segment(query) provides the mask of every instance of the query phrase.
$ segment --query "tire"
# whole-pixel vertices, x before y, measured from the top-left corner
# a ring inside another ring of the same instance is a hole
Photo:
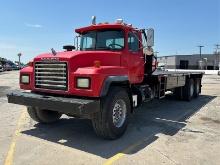
[[[128,122],[128,118],[131,111],[131,106],[129,98],[128,93],[125,88],[117,87],[111,87],[108,94],[101,101],[101,108],[99,113],[95,114],[94,118],[92,120],[93,127],[95,132],[99,136],[106,139],[116,139],[122,136],[126,130],[127,128]]]
[[[199,95],[201,91],[201,80],[202,79],[198,78],[194,80],[194,96],[196,99]]]
[[[191,101],[194,96],[194,88],[195,84],[194,86],[194,80],[192,79],[187,79],[186,82],[185,86],[183,88],[183,100],[190,101]]]
[[[36,107],[27,107],[27,110],[30,117],[37,122],[46,124],[47,123],[52,123],[59,120],[62,115],[62,114],[59,113],[55,111],[45,110],[40,109]]]

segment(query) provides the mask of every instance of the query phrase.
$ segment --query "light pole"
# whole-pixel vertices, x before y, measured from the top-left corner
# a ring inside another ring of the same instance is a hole
[[[19,63],[18,64],[20,70],[21,67],[21,61],[20,60],[22,53],[18,53]]]
[[[200,56],[200,60],[203,58],[201,57],[202,55],[202,48],[205,47],[201,45],[197,46],[199,47]]]
[[[203,64],[202,55],[202,47],[205,47],[201,45],[197,46],[199,47],[200,60],[199,61],[199,68],[202,69],[203,69],[203,65],[202,67]]]

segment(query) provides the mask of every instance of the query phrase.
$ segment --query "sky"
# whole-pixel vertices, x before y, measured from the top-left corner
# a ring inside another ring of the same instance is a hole
[[[154,28],[155,32],[155,45],[154,50],[159,52],[158,56],[182,54],[195,54],[199,52],[198,45],[205,45],[201,53],[213,53],[214,49],[214,44],[220,44],[220,0],[112,0],[108,1],[100,0],[77,0],[79,1],[67,0],[58,1],[50,0],[0,0],[0,56],[14,61],[18,59],[17,55],[20,51],[22,54],[21,61],[27,62],[33,59],[36,55],[47,52],[52,48],[60,52],[63,45],[72,44],[75,36],[74,29],[91,24],[91,16],[95,15],[97,18],[97,22],[114,22],[118,18],[122,18],[124,22],[129,23],[138,28]]]

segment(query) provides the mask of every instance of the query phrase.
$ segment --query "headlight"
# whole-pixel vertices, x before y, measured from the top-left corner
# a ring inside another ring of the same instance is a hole
[[[30,82],[30,80],[29,75],[21,75],[21,83],[25,84],[29,84]]]
[[[79,88],[90,88],[90,79],[88,78],[77,78],[76,87]]]

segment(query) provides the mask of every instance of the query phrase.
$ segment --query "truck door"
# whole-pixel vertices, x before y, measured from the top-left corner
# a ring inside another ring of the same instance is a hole
[[[129,79],[131,83],[139,83],[143,81],[144,73],[144,58],[142,49],[140,49],[141,46],[138,38],[140,38],[140,37],[137,32],[129,32],[128,35],[128,49],[129,67],[128,65],[129,71]]]

